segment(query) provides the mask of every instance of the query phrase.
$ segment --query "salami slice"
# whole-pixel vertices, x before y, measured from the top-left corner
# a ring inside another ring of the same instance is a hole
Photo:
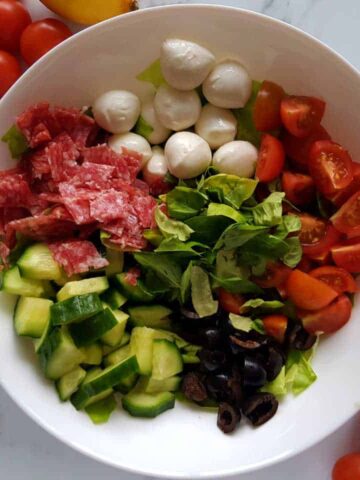
[[[49,243],[49,247],[55,260],[63,267],[67,275],[70,276],[74,274],[84,273],[94,269],[95,270],[105,268],[109,263],[106,259],[102,257],[91,242],[84,240],[78,240],[75,239],[62,242]]]
[[[77,166],[77,160],[80,155],[79,151],[71,137],[66,133],[61,133],[51,142],[45,150],[45,154],[47,157],[50,168],[52,178],[56,183],[58,182],[65,181],[72,177],[73,173]]]
[[[132,213],[129,203],[129,198],[127,192],[119,192],[113,189],[99,193],[96,198],[90,201],[90,216],[101,223],[107,223],[113,220],[126,217]]]
[[[84,147],[92,143],[92,139],[94,139],[98,131],[98,127],[95,122],[94,119],[89,116],[82,113],[79,109],[73,108],[65,108],[56,106],[53,111],[53,115],[60,127],[60,131],[64,131],[67,132],[78,147]]]
[[[90,211],[90,200],[95,198],[97,193],[93,191],[85,189],[79,189],[70,183],[63,182],[59,184],[59,191],[64,205],[76,224],[81,225],[92,223],[95,221],[91,216]]]
[[[56,120],[50,110],[49,103],[45,102],[41,102],[30,107],[21,114],[17,119],[17,125],[26,138],[31,148],[35,148],[48,142],[52,139],[54,135],[61,132]]]
[[[8,257],[10,253],[10,249],[8,247],[4,242],[0,241],[0,271],[8,267]]]
[[[73,175],[70,181],[71,184],[77,187],[87,188],[93,190],[102,190],[111,187],[111,180],[115,170],[115,167],[110,165],[103,165],[92,163],[86,162],[73,171]]]
[[[32,194],[28,184],[23,174],[19,174],[17,173],[13,174],[9,173],[11,174],[0,176],[0,207],[26,207],[29,203]]]

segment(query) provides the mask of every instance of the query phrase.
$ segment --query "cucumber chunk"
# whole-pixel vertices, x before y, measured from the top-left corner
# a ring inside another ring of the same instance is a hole
[[[130,357],[132,353],[130,344],[128,344],[111,353],[106,357],[105,356],[104,362],[105,366],[115,365],[119,363],[125,359]]]
[[[19,259],[17,263],[22,276],[28,278],[43,280],[51,280],[56,281],[61,279],[63,275],[60,265],[54,260],[50,250],[46,244],[38,243],[27,248]]]
[[[156,330],[155,337],[153,338],[158,339],[167,339],[170,341],[175,342],[175,343],[179,349],[187,348],[186,347],[191,344],[185,340],[178,335],[173,332],[165,330],[157,329]]]
[[[81,347],[85,357],[82,363],[82,364],[87,365],[100,365],[102,361],[103,352],[101,347],[97,342],[93,344],[85,347]]]
[[[134,373],[131,373],[127,376],[121,379],[121,380],[114,388],[114,390],[118,391],[123,394],[126,394],[130,392],[135,386],[139,377],[138,373],[132,372]]]
[[[135,327],[132,331],[130,341],[130,346],[132,354],[136,355],[137,360],[139,365],[139,373],[142,375],[150,375],[152,371],[153,347],[154,334],[155,330],[145,327]]]
[[[101,296],[102,301],[103,301],[108,304],[111,308],[115,310],[121,307],[126,303],[127,299],[127,298],[114,288],[110,288],[104,292]]]
[[[127,274],[128,273],[125,272],[115,275],[114,280],[115,284],[119,287],[120,291],[131,301],[136,302],[148,303],[154,300],[155,296],[147,289],[142,281],[138,278],[135,285],[130,284],[128,280]]]
[[[128,311],[130,316],[130,320],[133,326],[144,326],[152,328],[156,328],[169,329],[171,326],[171,322],[168,316],[173,312],[168,308],[161,305],[151,305],[147,306],[139,306],[129,307]]]
[[[131,373],[137,373],[138,369],[138,364],[135,356],[128,358],[116,365],[107,367],[107,368],[99,373],[93,378],[83,383],[75,394],[71,398],[71,400],[76,409],[80,410],[87,406],[89,401],[99,394],[101,394],[109,389],[111,389],[118,384]]]
[[[137,391],[141,391],[145,393],[173,392],[178,391],[181,383],[181,377],[177,376],[173,376],[162,380],[159,380],[152,377],[141,377],[137,383],[136,388]]]
[[[124,334],[128,318],[127,314],[121,311],[116,310],[112,312],[115,317],[117,321],[117,325],[103,335],[102,334],[101,341],[110,346],[115,346],[119,344]]]
[[[163,380],[178,374],[183,371],[183,363],[180,351],[175,344],[165,339],[158,339],[153,342],[152,375],[152,377],[157,380]]]
[[[122,272],[124,264],[124,253],[121,251],[116,250],[108,248],[106,250],[106,259],[108,260],[109,264],[106,268],[105,272],[107,276],[111,276],[119,273]]]
[[[34,279],[22,278],[18,267],[14,266],[3,274],[3,279],[2,288],[5,292],[16,295],[21,295],[29,297],[41,297],[45,296],[45,285],[43,281]]]
[[[14,315],[14,324],[16,333],[21,336],[27,336],[35,338],[40,338],[42,335],[49,321],[50,315],[50,308],[53,303],[51,300],[41,298],[29,297],[21,297],[16,304]]]
[[[54,329],[46,339],[39,351],[40,363],[44,371],[47,378],[56,380],[80,365],[84,359],[84,353],[77,348],[65,327]]]
[[[75,369],[62,376],[56,383],[56,388],[59,394],[59,398],[63,401],[67,401],[71,396],[78,388],[81,383],[82,383],[86,376],[86,371],[80,367],[76,367]]]
[[[108,289],[109,285],[108,281],[106,277],[102,276],[103,277],[95,277],[87,279],[76,281],[72,281],[67,283],[61,288],[57,294],[58,301],[63,301],[71,297],[92,293],[102,293]]]
[[[175,404],[175,395],[169,392],[164,392],[151,394],[132,391],[122,398],[122,405],[124,409],[130,413],[130,415],[137,417],[144,417],[153,418],[169,409],[173,408]]]
[[[46,324],[43,332],[40,338],[34,340],[34,344],[35,352],[38,354],[47,340],[52,330],[52,326],[51,324],[50,317],[48,321]]]
[[[77,347],[81,347],[89,345],[100,339],[103,335],[114,327],[118,325],[117,319],[109,308],[106,308],[94,316],[87,319],[79,323],[73,323],[68,326],[72,337]]]
[[[102,345],[102,348],[103,356],[106,356],[115,351],[123,346],[127,345],[130,341],[130,335],[129,333],[125,331],[118,345],[112,346],[106,345]]]
[[[91,294],[78,295],[52,305],[51,310],[51,320],[53,325],[63,325],[71,323],[79,322],[94,315],[103,310],[103,306],[99,296],[97,293],[89,293]]]

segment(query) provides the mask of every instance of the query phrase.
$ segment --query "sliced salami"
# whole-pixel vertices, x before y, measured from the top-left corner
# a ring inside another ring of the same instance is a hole
[[[10,249],[9,248],[4,242],[0,241],[0,271],[8,267],[8,257],[10,253]]]
[[[25,207],[29,204],[32,194],[28,184],[23,174],[16,173],[14,174],[10,174],[1,176],[0,179],[0,207]]]
[[[113,189],[104,192],[100,192],[95,199],[90,201],[90,216],[101,223],[107,223],[113,220],[126,217],[131,213],[129,203],[129,195],[125,192],[120,192]]]
[[[78,147],[84,147],[91,144],[98,131],[98,128],[93,118],[82,113],[79,109],[59,107],[55,106],[53,112],[54,117],[59,125],[60,131],[64,131],[67,132]]]
[[[110,165],[104,165],[86,162],[73,171],[73,175],[70,181],[71,184],[77,187],[81,187],[86,188],[93,190],[102,190],[111,187],[111,180],[115,170],[115,167]]]
[[[90,211],[90,200],[96,198],[97,192],[85,189],[76,188],[75,186],[70,183],[63,182],[59,184],[59,191],[64,205],[76,224],[81,225],[92,223],[95,221],[91,216]]]
[[[17,125],[26,138],[31,148],[35,148],[48,142],[52,139],[55,134],[60,133],[60,129],[58,124],[52,113],[51,114],[49,103],[45,102],[41,102],[30,107],[21,114],[17,119]]]
[[[65,181],[72,177],[74,171],[77,167],[77,160],[80,155],[80,153],[76,145],[70,136],[66,133],[62,133],[56,137],[48,146],[45,150],[45,154],[47,157],[50,168],[52,178],[55,183]]]

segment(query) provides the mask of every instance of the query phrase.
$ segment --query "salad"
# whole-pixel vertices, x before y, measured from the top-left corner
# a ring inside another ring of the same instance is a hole
[[[235,430],[242,418],[257,427],[274,417],[281,399],[289,393],[299,395],[317,379],[311,363],[320,336],[338,331],[349,321],[357,287],[354,276],[360,271],[360,167],[321,125],[326,105],[320,98],[291,95],[273,81],[254,82],[238,59],[217,60],[210,50],[192,42],[170,37],[161,46],[160,57],[136,78],[152,84],[153,97],[142,102],[134,93],[122,90],[105,92],[82,110],[40,103],[26,109],[2,138],[18,162],[13,169],[0,172],[0,250],[3,292],[18,296],[13,318],[16,333],[31,339],[45,377],[54,382],[61,401],[70,401],[77,410],[85,411],[96,424],[107,421],[118,404],[135,417],[154,417],[174,407],[175,399],[217,409],[217,425],[225,434]]]

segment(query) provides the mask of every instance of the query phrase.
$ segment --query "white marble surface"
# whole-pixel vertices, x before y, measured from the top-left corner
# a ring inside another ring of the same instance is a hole
[[[0,480],[17,480],[33,479],[42,480],[66,480],[70,479],[85,480],[139,480],[143,477],[128,474],[97,463],[68,448],[45,432],[24,414],[0,388]],[[180,0],[184,3],[218,3],[250,9],[281,19],[303,29],[327,43],[360,69],[360,51],[358,47],[360,40],[360,7],[359,0],[226,0],[191,1]],[[360,449],[360,416],[351,421],[330,437],[306,452],[291,460],[260,472],[243,476],[241,480],[326,480],[331,478],[331,467],[339,456],[347,452]],[[30,9],[34,18],[40,18],[50,14],[37,0],[23,0]],[[181,2],[155,0],[139,0],[141,7]]]

